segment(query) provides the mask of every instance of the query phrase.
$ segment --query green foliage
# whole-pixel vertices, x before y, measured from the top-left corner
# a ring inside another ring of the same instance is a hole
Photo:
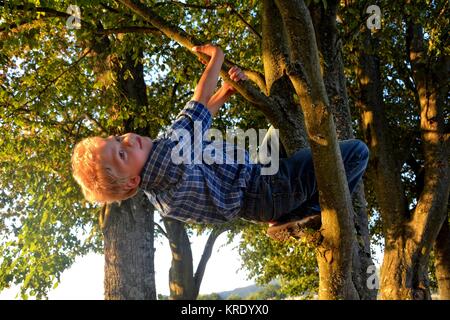
[[[168,300],[169,297],[165,295],[159,294],[158,295],[157,300]]]
[[[240,295],[236,294],[232,294],[228,296],[227,299],[228,300],[242,300],[242,297]]]
[[[197,298],[197,300],[222,300],[222,299],[218,293],[213,293],[209,294],[199,295]]]
[[[281,292],[280,291],[280,286],[270,284],[268,285],[267,285],[261,290],[251,294],[244,298],[246,300],[281,300],[283,299],[287,296]]]
[[[279,280],[281,286],[279,290],[280,294],[287,296],[301,296],[318,290],[318,269],[314,249],[306,243],[295,240],[291,240],[285,244],[271,240],[265,233],[267,225],[259,225],[249,224],[242,234],[242,240],[238,248],[240,254],[243,261],[243,266],[249,273],[249,278],[255,278],[256,282],[261,285],[268,284],[275,279]]]

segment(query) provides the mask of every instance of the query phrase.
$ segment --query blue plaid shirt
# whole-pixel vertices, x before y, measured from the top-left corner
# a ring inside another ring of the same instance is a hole
[[[245,164],[234,163],[230,164],[226,161],[222,164],[216,163],[208,164],[203,161],[199,163],[193,162],[176,164],[171,157],[172,151],[175,147],[179,148],[184,143],[190,143],[194,154],[194,121],[199,121],[202,129],[202,135],[210,128],[212,121],[211,114],[204,105],[191,100],[180,113],[167,132],[153,141],[153,146],[148,159],[141,173],[141,187],[157,210],[164,216],[190,223],[221,223],[236,217],[243,203],[244,193],[250,179],[253,170],[258,170],[258,165],[250,164],[248,154],[245,150]],[[174,131],[180,129],[187,130],[193,139],[187,140],[179,137],[175,139]],[[235,146],[223,142],[223,155],[230,147],[238,152]],[[213,145],[211,141],[203,141],[199,144],[203,152],[205,147]],[[213,150],[217,151],[219,155],[220,150]]]

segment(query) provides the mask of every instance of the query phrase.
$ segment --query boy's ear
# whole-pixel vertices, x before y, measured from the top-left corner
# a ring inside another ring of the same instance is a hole
[[[137,188],[139,185],[141,179],[140,176],[136,176],[129,178],[129,179],[126,184],[125,187],[127,190],[131,190]]]

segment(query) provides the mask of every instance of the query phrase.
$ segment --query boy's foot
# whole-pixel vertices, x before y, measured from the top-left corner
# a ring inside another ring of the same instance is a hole
[[[274,223],[269,224],[269,227],[267,231],[267,235],[273,239],[277,241],[287,241],[291,237],[298,239],[300,239],[307,235],[306,234],[307,229],[311,229],[316,231],[320,229],[321,223],[321,216],[317,214],[294,220],[284,222]]]

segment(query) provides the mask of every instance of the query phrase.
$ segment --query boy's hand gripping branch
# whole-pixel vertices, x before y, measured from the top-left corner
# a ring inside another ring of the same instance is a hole
[[[222,64],[224,60],[224,56],[223,52],[219,47],[209,44],[206,45],[193,47],[192,50],[195,52],[204,54],[206,58],[200,57],[200,60],[207,65],[203,74],[195,89],[193,100],[197,101],[205,105],[213,116],[214,116],[223,104],[237,91],[230,83],[225,82],[217,92],[213,94],[216,87],[218,78]],[[228,72],[228,75],[231,81],[237,82],[243,80],[247,80],[245,73],[239,68],[233,65]],[[209,63],[205,59],[209,57]]]
[[[193,47],[192,51],[202,53],[210,57],[209,61],[194,91],[193,100],[201,103],[206,106],[208,102],[213,95],[216,88],[219,75],[224,59],[224,53],[220,48],[210,44],[205,45]]]

